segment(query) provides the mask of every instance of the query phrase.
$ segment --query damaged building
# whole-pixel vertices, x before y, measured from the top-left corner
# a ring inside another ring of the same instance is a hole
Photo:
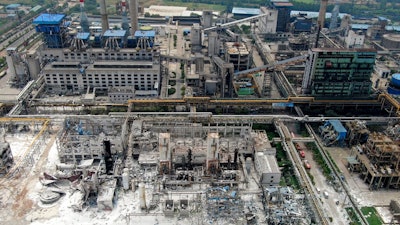
[[[73,191],[71,207],[80,211],[91,202],[100,210],[113,210],[117,201],[117,190],[121,188],[126,191],[131,190],[138,193],[138,208],[145,213],[160,208],[167,217],[179,216],[186,217],[190,215],[196,205],[201,204],[211,222],[223,218],[235,219],[248,217],[251,213],[243,209],[241,193],[248,187],[254,178],[262,186],[274,187],[279,185],[281,175],[276,160],[276,149],[272,147],[265,131],[253,130],[249,124],[204,125],[200,123],[170,121],[169,119],[162,120],[146,118],[141,119],[133,117],[122,119],[105,117],[96,119],[84,117],[71,117],[64,120],[64,126],[57,139],[57,148],[61,163],[56,165],[57,173],[53,174],[45,173],[41,180],[43,184],[50,185],[64,179],[70,180]],[[180,196],[181,191],[185,192],[185,196]],[[199,193],[204,194],[202,199]]]

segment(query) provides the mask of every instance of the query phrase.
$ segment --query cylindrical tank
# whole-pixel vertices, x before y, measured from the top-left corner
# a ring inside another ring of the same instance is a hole
[[[146,205],[146,200],[145,185],[144,183],[140,183],[139,186],[139,197],[140,207],[141,209],[145,209],[147,208]]]
[[[388,93],[394,95],[400,95],[400,73],[396,73],[398,74],[393,74],[387,90]]]
[[[128,190],[129,188],[129,170],[126,168],[124,168],[122,175],[122,182],[123,188],[124,190]]]
[[[393,74],[391,80],[390,84],[394,87],[400,89],[400,73],[395,73],[397,74]]]

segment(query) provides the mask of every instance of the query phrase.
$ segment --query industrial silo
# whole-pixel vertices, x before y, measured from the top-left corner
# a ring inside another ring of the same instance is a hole
[[[398,74],[393,74],[387,90],[389,94],[398,95],[400,95],[400,73],[396,73]]]

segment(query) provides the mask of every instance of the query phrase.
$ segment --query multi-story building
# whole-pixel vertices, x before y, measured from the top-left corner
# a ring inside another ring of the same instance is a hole
[[[258,26],[259,29],[261,33],[268,33],[272,34],[276,33],[277,29],[278,11],[278,10],[266,7],[262,7],[260,8],[261,14],[265,14],[269,15],[265,17],[259,19]]]
[[[307,61],[302,86],[302,92],[305,94],[310,94],[314,96],[345,97],[367,97],[371,92],[372,83],[370,79],[372,73],[374,69],[376,53],[375,49],[332,49],[316,48],[309,51],[309,57]]]
[[[250,65],[249,58],[249,52],[245,44],[240,42],[226,42],[225,45],[226,52],[225,57],[226,62],[232,63],[234,65],[234,69],[235,71],[239,71],[248,69]]]
[[[288,32],[289,25],[290,21],[290,15],[291,9],[293,6],[293,4],[287,0],[272,0],[271,3],[272,8],[278,10],[277,23],[276,31],[279,32]]]
[[[43,66],[40,76],[46,85],[47,91],[62,94],[72,94],[87,93],[89,89],[100,89],[107,90],[114,87],[131,87],[133,90],[140,91],[142,96],[147,93],[152,96],[159,91],[160,83],[160,52],[151,47],[155,32],[136,32],[133,38],[133,42],[138,43],[132,48],[128,48],[128,39],[126,30],[108,30],[101,34],[79,33],[74,36],[65,35],[65,30],[68,23],[65,19],[65,15],[42,14],[32,22],[36,25],[36,31],[43,33],[45,43],[43,47],[39,52],[39,57]],[[117,94],[113,91],[113,95]]]
[[[345,40],[346,46],[348,48],[362,48],[364,44],[365,35],[361,32],[357,32],[357,33],[352,30],[350,30]]]

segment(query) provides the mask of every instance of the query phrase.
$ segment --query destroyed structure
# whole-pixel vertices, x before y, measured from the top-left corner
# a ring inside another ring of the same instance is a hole
[[[154,210],[162,210],[165,216],[170,217],[178,216],[187,217],[193,210],[197,211],[204,207],[207,220],[216,221],[224,218],[228,220],[243,219],[254,220],[255,211],[244,209],[246,199],[241,196],[247,194],[247,189],[256,190],[263,188],[279,187],[281,176],[276,160],[276,150],[271,145],[265,132],[254,130],[247,124],[204,125],[200,123],[162,122],[158,120],[130,118],[125,119],[105,118],[73,117],[66,119],[57,139],[57,148],[60,160],[55,174],[44,173],[41,181],[46,187],[65,179],[71,180],[73,191],[71,198],[71,206],[76,210],[81,210],[95,200],[98,210],[113,210],[117,189],[130,190],[138,193],[138,208],[143,212],[150,212]],[[297,204],[292,190],[288,189],[283,193],[292,197],[274,197],[268,192],[268,205],[293,203],[290,207],[297,216],[295,221],[309,221],[309,216],[305,210],[304,204]],[[52,195],[47,190],[41,199],[43,203],[56,201],[60,194]],[[294,221],[290,213],[282,218],[276,218],[281,221]],[[278,213],[280,206],[274,212],[269,207],[264,209],[271,216]],[[180,195],[181,191],[185,193],[184,197],[170,197]],[[60,193],[60,190],[50,189],[50,192]]]

